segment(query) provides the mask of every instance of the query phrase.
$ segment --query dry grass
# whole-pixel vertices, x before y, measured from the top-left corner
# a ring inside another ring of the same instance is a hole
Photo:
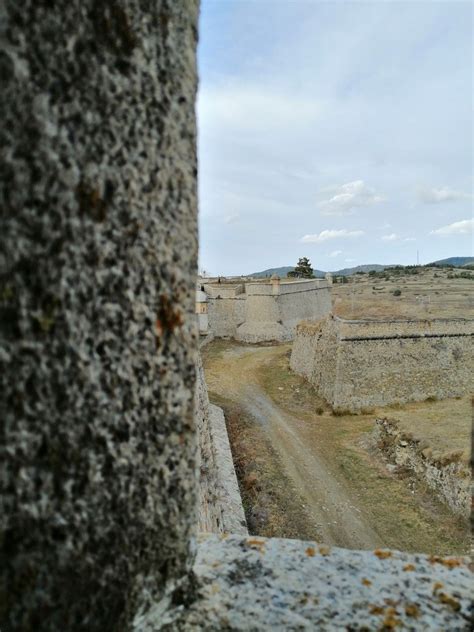
[[[455,278],[448,278],[448,275],[456,277],[461,272],[444,269],[421,268],[419,274],[411,276],[397,275],[387,270],[388,280],[361,275],[352,276],[347,284],[335,283],[332,289],[334,313],[341,317],[350,319],[369,318],[387,319],[392,318],[474,318],[474,281],[469,279]],[[401,295],[397,297],[392,294],[397,289],[401,289]]]
[[[426,442],[433,451],[434,456],[442,456],[457,452],[462,453],[462,460],[467,463],[469,461],[473,410],[470,396],[462,398],[407,404],[402,407],[395,407],[387,408],[378,411],[379,415],[396,419],[401,430],[412,434],[414,438]]]

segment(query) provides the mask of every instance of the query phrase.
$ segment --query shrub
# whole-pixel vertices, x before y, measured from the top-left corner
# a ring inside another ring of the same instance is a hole
[[[393,291],[393,296],[397,296],[396,297],[400,296],[402,292],[401,291],[400,289],[397,289]]]

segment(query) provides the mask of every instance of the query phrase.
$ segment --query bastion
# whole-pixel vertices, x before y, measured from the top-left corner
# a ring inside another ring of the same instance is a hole
[[[384,551],[364,552],[333,550],[312,543],[224,534],[198,537],[199,467],[213,460],[198,454],[209,442],[197,433],[199,410],[207,399],[197,393],[198,338],[195,314],[195,290],[197,263],[196,59],[198,4],[193,0],[115,0],[59,0],[51,2],[5,0],[1,6],[0,71],[1,203],[0,248],[0,368],[1,396],[0,629],[5,632],[120,632],[333,629],[374,629],[397,622],[411,629],[468,630],[471,577],[466,561]],[[209,508],[210,527],[223,514]]]
[[[359,411],[365,408],[425,400],[431,398],[439,399],[462,396],[474,390],[474,321],[462,319],[406,320],[380,321],[367,320],[347,321],[331,315],[317,323],[303,323],[298,326],[290,362],[291,368],[306,378],[335,410]]]
[[[281,281],[278,277],[274,277],[268,282],[254,282],[231,285],[219,284],[208,284],[204,286],[207,295],[209,332],[216,337],[232,338],[247,343],[256,343],[266,341],[288,341],[294,338],[297,324],[304,320],[319,320],[331,312],[331,301],[330,284],[327,280],[313,279],[290,282]]]

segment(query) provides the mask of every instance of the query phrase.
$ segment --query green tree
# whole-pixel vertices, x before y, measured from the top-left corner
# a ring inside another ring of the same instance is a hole
[[[288,273],[288,277],[305,278],[314,278],[313,269],[311,266],[311,263],[307,257],[303,257],[299,259],[299,260],[297,265],[293,271]]]

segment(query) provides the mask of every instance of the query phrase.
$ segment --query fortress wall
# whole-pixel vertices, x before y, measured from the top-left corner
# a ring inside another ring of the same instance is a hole
[[[282,341],[288,339],[284,328],[282,324],[280,311],[276,296],[268,293],[261,294],[247,293],[245,308],[245,320],[241,326],[237,328],[236,338],[244,342],[253,343],[270,340],[277,340]]]
[[[317,325],[300,324],[297,331],[297,342],[294,347],[291,359],[291,368],[306,377],[335,409],[345,409],[355,412],[368,407],[425,400],[430,397],[441,398],[460,396],[474,388],[474,322],[465,320],[403,321],[382,322],[368,321],[344,321],[332,316]]]
[[[245,308],[246,304],[245,293],[239,297],[225,298],[209,298],[208,305],[209,328],[215,337],[235,337],[236,333],[237,327],[243,323],[245,319]]]
[[[294,292],[288,291],[292,288],[282,286],[280,295],[277,299],[280,313],[280,318],[289,338],[293,340],[297,326],[303,320],[319,321],[330,313],[332,307],[331,302],[331,295],[329,285],[325,282],[317,282],[318,286],[312,283],[307,288],[303,287],[297,287]],[[290,285],[300,285],[295,283]]]
[[[198,435],[198,454],[197,463],[199,484],[198,530],[202,532],[215,533],[234,533],[247,534],[246,522],[233,462],[224,416],[222,409],[209,403],[207,390],[202,363],[199,356],[197,367],[197,380],[195,394],[195,417]]]
[[[331,309],[331,301],[330,288],[326,281],[312,280],[296,282],[272,284],[252,283],[246,286],[246,299],[245,322],[237,329],[237,339],[247,342],[257,342],[274,340],[278,341],[293,340],[297,324],[303,320],[317,320],[327,315]]]
[[[316,386],[319,393],[326,401],[333,403],[335,394],[337,382],[337,370],[338,332],[334,317],[328,317],[316,323],[303,322],[298,325],[290,359],[290,368],[307,379],[311,383]]]
[[[242,284],[236,285],[214,284],[205,284],[204,286],[206,294],[211,298],[234,298],[240,295],[245,294],[245,286]]]

